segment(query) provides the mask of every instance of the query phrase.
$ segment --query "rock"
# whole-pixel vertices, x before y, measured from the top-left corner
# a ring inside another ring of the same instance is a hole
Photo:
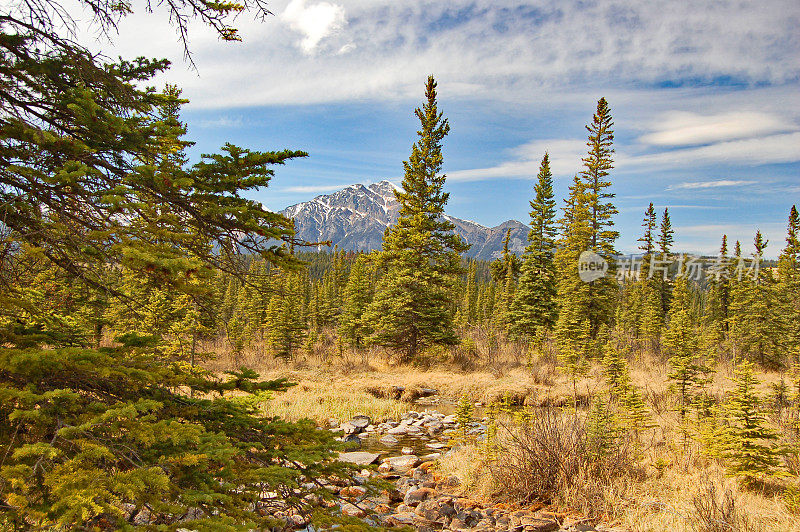
[[[414,450],[410,447],[403,447],[401,451],[403,455],[410,455],[414,453]]]
[[[288,522],[295,527],[300,528],[304,527],[308,524],[308,520],[300,515],[294,514],[287,517]]]
[[[466,523],[458,518],[456,517],[450,522],[449,529],[451,530],[455,530],[466,529],[467,527]]]
[[[389,472],[393,470],[393,465],[389,462],[384,462],[379,465],[378,470],[381,472]]]
[[[359,444],[355,446],[357,447],[361,445],[361,439],[358,434],[352,433],[341,438],[340,441],[344,442],[345,443],[354,443]]]
[[[438,420],[433,422],[426,425],[427,429],[427,432],[431,435],[432,435],[436,434],[443,430],[444,426],[444,424]]]
[[[380,438],[380,443],[381,443],[388,446],[397,444],[399,441],[397,438],[389,434],[387,434]]]
[[[409,469],[415,467],[419,465],[420,461],[418,457],[414,455],[405,455],[403,456],[391,457],[386,459],[383,463],[389,463],[393,469],[398,470]]]
[[[455,515],[455,510],[452,505],[449,498],[443,498],[441,499],[433,499],[420,502],[415,509],[415,513],[428,520],[440,522]]]
[[[437,460],[441,458],[442,454],[437,452],[438,453],[432,453],[425,455],[421,456],[421,460],[426,461],[432,461]]]
[[[439,442],[432,442],[434,443],[429,443],[425,444],[426,447],[434,450],[438,450],[442,449],[447,448],[447,444],[446,444]]]
[[[366,513],[361,509],[354,505],[350,503],[343,503],[341,506],[341,510],[342,514],[347,516],[361,518],[365,517]]]
[[[394,435],[400,435],[405,434],[407,433],[409,429],[408,425],[402,424],[387,430],[387,434]]]
[[[361,466],[366,466],[374,463],[381,456],[377,453],[373,453],[358,451],[353,452],[344,452],[339,454],[339,461],[346,462]]]
[[[420,489],[411,490],[405,495],[404,500],[404,504],[411,506],[415,506],[421,502],[435,497],[439,494],[436,490],[429,488],[418,488]]]
[[[550,532],[557,531],[561,526],[555,521],[535,517],[527,516],[520,518],[520,523],[524,528],[525,531],[532,532]]]
[[[361,429],[366,429],[372,422],[371,418],[365,415],[356,415],[347,423],[351,424],[351,425]]]
[[[385,518],[385,522],[391,526],[402,526],[406,525],[409,526],[413,525],[416,516],[411,512],[401,512],[394,514],[390,515]]]
[[[345,422],[340,425],[339,429],[343,431],[345,435],[351,435],[360,433],[362,430],[361,428],[354,425],[349,422]]]
[[[365,487],[359,486],[349,486],[344,488],[340,492],[340,496],[348,500],[357,500],[365,495],[367,491]]]

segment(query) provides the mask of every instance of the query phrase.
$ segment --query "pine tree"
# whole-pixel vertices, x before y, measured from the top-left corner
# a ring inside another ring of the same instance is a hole
[[[670,262],[672,246],[674,242],[674,233],[668,208],[665,208],[661,222],[658,242],[661,255],[661,261]],[[662,316],[665,316],[669,310],[672,287],[672,282],[669,278],[668,272],[665,270],[658,275],[653,272],[653,277],[656,281],[660,296],[662,312]]]
[[[588,250],[596,252],[609,262],[610,270],[614,270],[614,243],[619,233],[613,230],[613,216],[618,212],[611,201],[615,195],[607,191],[611,184],[607,179],[613,165],[612,154],[613,124],[606,100],[601,97],[591,124],[586,126],[589,136],[587,144],[589,148],[588,155],[583,160],[584,168],[574,180],[561,222],[563,232],[555,262],[559,273],[558,292],[559,316],[556,326],[556,336],[562,349],[570,337],[587,323],[590,339],[595,340],[603,327],[608,325],[614,315],[613,309],[619,290],[613,275],[609,275],[588,283],[583,283],[578,276],[578,259],[581,253]]]
[[[279,274],[273,282],[276,287],[269,304],[266,314],[267,342],[270,352],[276,357],[287,359],[293,358],[296,349],[302,345],[302,339],[305,333],[306,323],[302,315],[302,309],[300,283],[300,275],[295,272],[284,274]]]
[[[727,235],[723,235],[719,253],[713,269],[709,271],[708,279],[709,287],[707,291],[707,296],[705,318],[713,336],[718,344],[722,342],[728,330],[730,299],[730,270],[727,241]]]
[[[504,284],[509,268],[515,280],[520,275],[521,263],[519,258],[516,254],[511,252],[509,246],[511,238],[511,228],[508,228],[502,241],[502,251],[500,257],[490,263],[490,273],[493,280],[500,285]]]
[[[698,348],[698,342],[693,320],[688,283],[685,277],[679,276],[676,281],[668,319],[668,325],[664,334],[663,343],[665,350],[670,357],[669,361],[672,369],[667,378],[674,383],[674,389],[679,398],[679,409],[682,423],[685,423],[686,416],[693,401],[696,389],[705,382],[704,376],[708,371],[706,367],[701,364]]]
[[[725,410],[730,423],[725,439],[723,454],[728,472],[742,480],[745,485],[752,486],[758,482],[774,475],[779,464],[777,450],[768,443],[778,437],[765,426],[765,420],[761,411],[761,399],[756,391],[758,381],[753,373],[753,364],[746,360],[736,368],[735,389],[731,394],[725,406]]]
[[[644,234],[638,241],[642,243],[639,248],[642,252],[639,288],[635,293],[640,300],[637,306],[639,310],[639,331],[653,349],[657,349],[662,326],[663,308],[659,288],[659,282],[664,280],[650,275],[650,266],[654,256],[656,241],[656,213],[652,201],[646,210],[643,222]]]
[[[638,248],[643,252],[642,257],[642,262],[640,276],[645,279],[649,277],[648,275],[651,257],[655,249],[656,214],[652,202],[650,202],[643,221],[644,235],[637,241],[642,243]]]
[[[609,262],[610,271],[613,272],[615,251],[614,243],[620,234],[613,229],[613,216],[619,213],[611,201],[616,196],[608,191],[612,184],[608,179],[609,171],[613,168],[612,149],[613,135],[613,123],[609,108],[605,99],[601,98],[597,104],[597,109],[591,124],[586,126],[589,136],[587,144],[589,152],[583,160],[584,168],[580,173],[583,184],[583,194],[581,198],[587,202],[590,229],[588,249],[597,252]],[[592,333],[592,339],[596,337],[602,325],[608,323],[613,315],[613,308],[619,288],[613,275],[608,275],[589,284],[589,293],[588,310]]]
[[[400,206],[398,222],[385,231],[380,261],[385,272],[379,281],[375,297],[367,313],[375,331],[368,339],[369,343],[387,346],[399,352],[407,359],[412,359],[426,346],[438,344],[453,344],[458,341],[453,329],[449,297],[455,278],[461,271],[459,254],[469,248],[453,230],[453,224],[442,217],[449,195],[443,191],[445,176],[441,174],[442,160],[441,142],[449,131],[449,124],[438,110],[436,99],[436,83],[431,75],[426,82],[426,103],[415,111],[421,123],[418,141],[414,144],[410,158],[404,164],[405,175],[402,184],[402,191],[394,191]]]
[[[94,349],[95,338],[75,342],[4,327],[0,346],[0,444],[5,451],[0,476],[0,529],[131,530],[144,520],[152,527],[215,530],[266,529],[276,524],[268,514],[278,501],[261,502],[264,491],[281,494],[286,505],[310,514],[308,495],[325,496],[325,491],[307,485],[306,479],[348,474],[343,466],[335,463],[332,437],[309,422],[289,423],[260,415],[253,406],[271,391],[286,390],[286,380],[255,382],[260,376],[250,371],[235,372],[226,378],[165,356],[133,331],[121,331],[116,345]],[[298,152],[253,153],[230,145],[189,168],[174,158],[177,126],[159,115],[159,105],[177,98],[142,88],[167,64],[140,60],[109,65],[96,64],[97,57],[41,29],[5,21],[2,28],[4,45],[13,49],[3,66],[16,80],[3,89],[36,104],[44,114],[3,102],[5,113],[0,120],[0,151],[16,165],[4,165],[0,174],[0,218],[11,231],[12,249],[37,248],[41,259],[68,282],[85,284],[114,299],[126,299],[133,309],[149,306],[184,314],[187,299],[202,301],[212,290],[215,267],[247,280],[243,250],[276,265],[297,268],[299,262],[264,242],[294,239],[290,221],[246,198],[255,188],[268,186],[272,173],[271,166],[305,154]],[[0,315],[39,314],[33,296],[16,282],[0,293]],[[167,333],[173,317],[154,313],[135,319]],[[118,284],[124,276],[140,276],[144,289],[125,294]],[[17,271],[27,258],[14,250],[2,263]],[[219,15],[232,11],[230,4],[192,8]],[[145,279],[161,290],[147,290]]]
[[[618,350],[610,341],[604,348],[603,366],[606,377],[606,381],[611,395],[613,399],[618,400],[625,396],[629,384],[629,379],[627,363]]]
[[[456,417],[457,427],[454,438],[456,443],[466,443],[470,440],[468,433],[472,424],[474,416],[474,405],[468,396],[462,395],[457,403],[455,413]]]
[[[778,284],[777,288],[779,299],[782,303],[784,320],[787,325],[787,351],[791,353],[800,353],[800,217],[797,207],[793,205],[790,209],[786,241],[786,245],[779,256],[778,267]]]
[[[468,268],[467,280],[463,295],[463,301],[462,305],[464,318],[465,323],[471,324],[477,321],[479,304],[478,305],[479,296],[477,284],[477,264],[475,260],[470,260]]]
[[[762,366],[766,365],[778,367],[783,364],[786,351],[786,334],[787,324],[781,310],[782,306],[778,296],[778,286],[770,271],[762,267],[756,273],[750,271],[743,273],[741,281],[737,279],[731,293],[731,334],[737,346],[743,354],[758,360]],[[760,262],[763,256],[768,242],[763,239],[761,232],[757,231],[754,242],[756,252],[752,261]]]
[[[592,326],[590,317],[589,306],[591,302],[591,292],[588,283],[584,283],[578,275],[577,266],[580,254],[588,248],[590,229],[587,204],[582,198],[583,186],[578,177],[575,176],[563,210],[563,216],[560,221],[562,234],[554,260],[558,275],[557,291],[558,315],[555,332],[559,348],[571,358],[587,351],[587,345],[577,343],[575,339],[580,338],[588,343],[591,339]]]
[[[499,298],[495,308],[495,318],[498,326],[503,330],[507,330],[513,321],[513,303],[515,298],[516,286],[516,277],[514,272],[514,268],[510,260],[507,264],[507,268],[502,285],[502,291],[498,294]],[[510,236],[510,229],[508,234]]]
[[[364,319],[364,314],[372,300],[372,276],[371,265],[366,255],[360,253],[351,269],[344,293],[344,307],[340,319],[339,334],[357,348],[362,347],[363,340],[371,331],[369,322]]]
[[[530,203],[531,230],[528,236],[529,243],[523,255],[520,277],[512,309],[510,329],[514,336],[534,337],[541,329],[550,329],[556,322],[556,274],[554,258],[556,229],[555,224],[556,205],[553,195],[552,175],[549,163],[549,155],[545,153],[540,166],[537,183],[534,187],[535,197]]]

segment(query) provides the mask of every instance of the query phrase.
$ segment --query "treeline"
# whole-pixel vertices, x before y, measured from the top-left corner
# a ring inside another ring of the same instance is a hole
[[[589,151],[559,210],[555,201],[548,154],[544,154],[531,199],[529,243],[521,257],[509,252],[507,233],[501,257],[492,262],[461,259],[456,251],[465,249],[440,217],[446,198],[431,161],[416,160],[417,168],[408,167],[400,198],[402,210],[398,225],[387,230],[383,251],[368,253],[346,251],[292,253],[301,266],[280,267],[250,254],[238,258],[237,274],[218,269],[190,279],[203,290],[182,292],[129,268],[108,268],[102,291],[75,280],[32,253],[19,261],[26,264],[19,283],[41,312],[15,317],[18,330],[38,331],[67,345],[100,345],[102,341],[137,335],[182,360],[194,360],[199,341],[225,340],[235,356],[253,347],[265,355],[290,359],[313,351],[320,330],[335,330],[340,348],[385,345],[410,360],[429,347],[458,343],[458,330],[480,326],[496,336],[541,347],[546,340],[555,344],[569,371],[578,372],[587,359],[600,359],[609,340],[634,352],[651,352],[668,358],[685,351],[700,360],[752,360],[765,367],[784,368],[797,364],[800,353],[800,221],[796,207],[790,210],[785,244],[775,267],[762,261],[768,244],[757,231],[752,250],[744,251],[737,240],[731,250],[724,234],[717,257],[692,257],[676,252],[669,209],[659,215],[651,202],[644,213],[639,255],[623,257],[616,254],[611,183],[613,124],[606,101],[600,99],[593,121],[587,126]],[[419,144],[426,147],[426,158],[435,160],[448,123],[435,109],[435,83],[429,80],[427,105],[417,112],[424,120]],[[588,249],[610,264],[606,274],[587,283],[578,273],[580,258]],[[286,246],[286,253],[302,247]]]

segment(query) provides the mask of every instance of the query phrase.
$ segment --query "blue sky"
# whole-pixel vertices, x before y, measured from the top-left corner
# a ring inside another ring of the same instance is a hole
[[[600,96],[608,98],[616,124],[616,168],[612,174],[617,201],[621,251],[633,251],[646,204],[670,208],[678,246],[686,251],[713,252],[724,232],[749,246],[757,227],[770,238],[770,256],[782,248],[789,207],[800,200],[800,4],[794,1],[688,3],[671,1],[571,2],[329,0],[277,0],[269,4],[274,15],[261,22],[239,17],[243,43],[224,44],[199,25],[193,25],[190,35],[196,71],[181,56],[181,48],[164,16],[139,13],[126,18],[112,44],[101,38],[86,41],[109,55],[168,57],[174,68],[157,82],[176,81],[191,101],[183,115],[197,144],[192,155],[216,150],[226,141],[259,150],[291,148],[307,150],[311,156],[278,169],[271,186],[255,195],[269,208],[278,209],[351,184],[389,179],[399,183],[417,128],[412,110],[422,101],[424,79],[430,72],[439,80],[439,102],[453,129],[444,144],[450,214],[492,226],[513,217],[524,222],[539,160],[547,149],[553,161],[557,196],[561,199],[585,149],[585,129]]]

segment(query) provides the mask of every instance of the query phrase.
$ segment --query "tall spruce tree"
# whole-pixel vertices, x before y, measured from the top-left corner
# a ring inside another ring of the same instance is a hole
[[[658,241],[658,246],[660,253],[660,260],[668,263],[670,260],[674,238],[674,231],[672,228],[671,219],[668,208],[665,208],[662,216]],[[667,271],[664,269],[657,275],[652,272],[658,288],[661,304],[662,312],[662,316],[666,316],[669,310],[672,287],[672,282]],[[667,268],[666,264],[662,263],[662,268]]]
[[[782,310],[782,305],[778,295],[779,288],[771,271],[761,264],[757,269],[753,263],[741,274],[742,280],[737,278],[731,293],[731,335],[741,353],[756,360],[763,366],[780,367],[785,362],[784,357],[786,353],[786,332],[788,325]],[[760,231],[757,231],[754,241],[755,253],[752,260],[758,262],[762,261],[768,242],[763,237]]]
[[[442,217],[449,194],[444,192],[445,175],[441,174],[442,162],[442,141],[449,131],[449,124],[438,109],[436,98],[436,82],[430,75],[426,83],[424,106],[416,109],[415,113],[421,124],[418,141],[413,145],[410,158],[404,162],[404,177],[401,191],[394,191],[400,206],[398,222],[386,230],[379,259],[384,270],[368,313],[374,331],[368,338],[368,343],[388,346],[411,360],[426,346],[437,344],[453,344],[457,342],[449,300],[452,286],[461,270],[459,254],[470,247],[453,231],[454,225]]]
[[[655,249],[657,235],[655,234],[656,228],[656,213],[652,202],[650,202],[645,214],[642,225],[644,229],[643,236],[637,240],[642,244],[638,247],[642,251],[641,278],[648,278],[649,269],[651,257]]]
[[[537,334],[540,329],[550,329],[556,322],[556,274],[554,261],[556,229],[555,223],[556,207],[553,192],[552,174],[550,170],[549,156],[546,152],[540,164],[537,182],[534,187],[535,197],[530,203],[531,230],[528,235],[528,244],[522,258],[521,272],[511,314],[510,331],[513,335],[531,337]]]
[[[778,437],[766,425],[761,406],[761,399],[756,390],[759,382],[754,375],[752,362],[744,361],[735,370],[735,388],[731,393],[724,408],[729,422],[727,432],[723,437],[723,445],[722,454],[729,474],[736,476],[747,486],[751,486],[775,474],[779,465],[778,452],[771,444]]]
[[[579,330],[588,330],[591,340],[596,340],[601,330],[608,326],[614,317],[614,307],[619,289],[613,274],[585,283],[578,278],[578,260],[581,253],[588,250],[600,254],[609,264],[609,271],[614,272],[614,244],[619,234],[613,228],[613,217],[617,212],[612,202],[614,194],[608,191],[612,183],[607,179],[613,166],[613,121],[606,100],[602,97],[597,104],[597,109],[590,124],[586,126],[588,133],[588,154],[583,160],[584,168],[575,179],[567,199],[561,224],[563,229],[556,264],[559,271],[558,295],[559,317],[556,326],[556,335],[562,347],[571,342]],[[590,350],[595,354],[599,352],[599,346]]]
[[[779,257],[778,266],[778,290],[779,298],[782,303],[784,319],[787,324],[787,349],[793,356],[796,362],[800,362],[800,215],[795,204],[790,208],[787,231],[786,244]]]
[[[589,309],[591,294],[589,284],[582,281],[578,275],[577,265],[581,253],[586,250],[591,232],[587,203],[582,199],[583,185],[576,174],[569,189],[570,193],[563,208],[563,215],[560,220],[561,234],[554,260],[558,276],[557,291],[558,315],[555,332],[560,351],[571,359],[592,353],[589,343],[591,339],[591,323]]]

